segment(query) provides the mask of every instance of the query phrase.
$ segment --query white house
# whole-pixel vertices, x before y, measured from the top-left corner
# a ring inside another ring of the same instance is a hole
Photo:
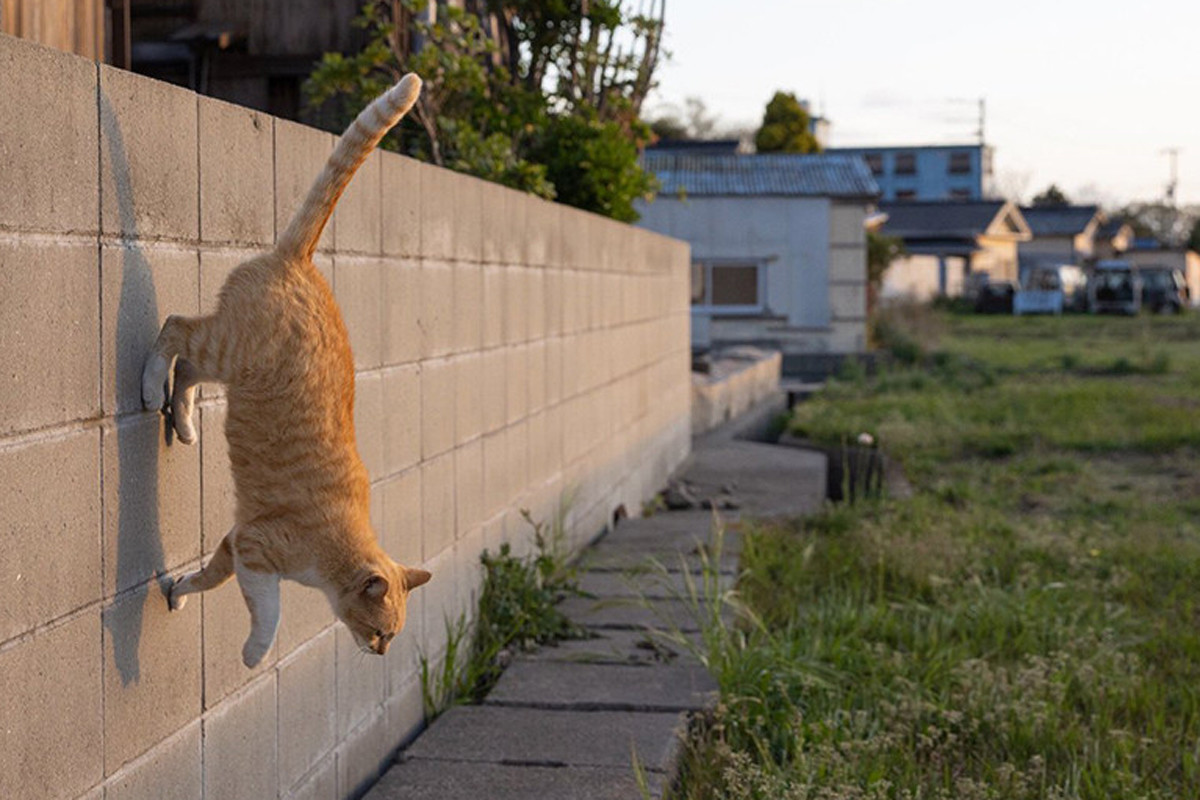
[[[781,350],[784,374],[808,371],[809,358],[864,352],[867,344],[866,321],[867,273],[864,223],[880,191],[862,159],[849,156],[777,154],[743,155],[699,155],[668,150],[647,150],[643,165],[657,176],[662,186],[655,200],[638,206],[643,227],[690,242],[692,249],[692,343],[701,349],[747,344]]]

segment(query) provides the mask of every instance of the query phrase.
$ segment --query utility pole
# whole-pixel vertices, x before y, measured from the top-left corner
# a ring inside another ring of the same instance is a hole
[[[1176,147],[1169,147],[1160,151],[1160,154],[1164,154],[1168,156],[1170,160],[1170,178],[1166,188],[1165,195],[1166,205],[1173,207],[1175,204],[1175,200],[1178,183],[1178,156],[1180,152],[1180,148]]]
[[[979,116],[978,119],[978,139],[981,146],[985,144],[986,140],[985,133],[986,111],[986,98],[980,97],[978,101]]]

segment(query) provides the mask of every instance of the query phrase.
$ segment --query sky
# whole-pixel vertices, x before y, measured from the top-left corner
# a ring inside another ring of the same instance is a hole
[[[977,141],[979,97],[986,99],[985,138],[995,149],[995,179],[1001,191],[1028,199],[1054,182],[1073,200],[1115,205],[1162,198],[1171,173],[1166,148],[1179,148],[1177,201],[1200,204],[1200,3],[1195,0],[1051,0],[984,3],[965,0],[672,0],[666,3],[665,48],[672,55],[658,69],[658,88],[646,101],[647,115],[692,96],[700,98],[722,127],[758,127],[766,103],[777,89],[793,92],[832,122],[829,146],[941,144]]]

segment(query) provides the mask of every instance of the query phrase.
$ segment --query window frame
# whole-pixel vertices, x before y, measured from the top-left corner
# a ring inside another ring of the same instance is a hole
[[[917,155],[914,151],[903,151],[895,153],[893,160],[893,175],[904,176],[912,176],[918,174]]]
[[[971,175],[974,171],[973,161],[971,152],[966,150],[952,151],[948,154],[947,161],[947,175]]]
[[[700,302],[691,304],[691,311],[706,313],[710,315],[738,315],[761,314],[766,310],[765,296],[767,280],[767,260],[760,258],[719,258],[715,259],[693,259],[693,269],[699,264],[704,284],[703,298]],[[724,304],[716,305],[712,304],[712,294],[713,288],[712,271],[713,267],[739,267],[754,268],[756,272],[756,303],[752,305],[747,304],[729,305]]]

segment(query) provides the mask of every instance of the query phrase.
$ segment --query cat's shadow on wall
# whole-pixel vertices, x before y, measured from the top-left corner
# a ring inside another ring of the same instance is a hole
[[[106,587],[111,587],[114,572],[119,593],[104,609],[104,622],[122,684],[127,686],[140,680],[140,650],[146,602],[166,602],[164,598],[171,581],[166,572],[159,516],[158,454],[160,437],[166,435],[169,445],[171,429],[164,415],[158,425],[141,412],[141,366],[159,331],[158,310],[153,272],[139,240],[128,157],[120,122],[103,88],[98,94],[102,145],[107,152],[120,225],[126,239],[120,244],[104,247],[104,287],[109,287],[108,272],[120,265],[120,286],[115,331],[115,383],[118,414],[115,427],[117,467],[116,565],[106,564]],[[106,465],[106,479],[115,473]]]

